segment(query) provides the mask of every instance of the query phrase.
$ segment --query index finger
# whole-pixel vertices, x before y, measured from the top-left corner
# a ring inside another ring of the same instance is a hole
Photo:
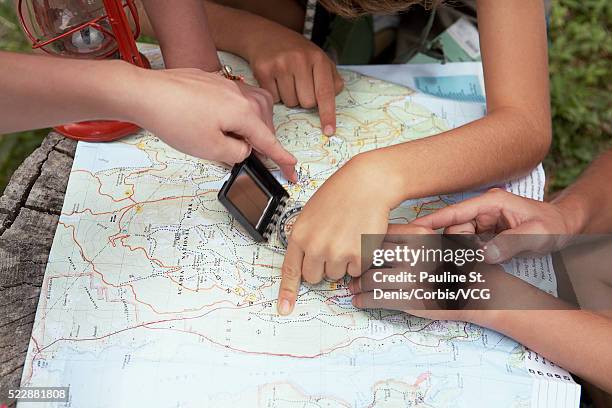
[[[284,176],[289,180],[293,182],[297,182],[297,174],[295,168],[297,159],[281,145],[277,138],[263,121],[254,114],[249,118],[243,118],[240,120],[243,124],[240,129],[234,132],[239,134],[247,140],[257,151],[273,160],[279,167]]]
[[[281,271],[282,274],[277,306],[278,311],[280,315],[285,316],[289,315],[293,311],[296,301],[301,282],[302,269],[302,265],[304,257],[304,252],[294,242],[290,240]]]
[[[313,69],[315,92],[321,124],[323,131],[326,136],[332,136],[336,130],[336,107],[335,98],[336,94],[335,90],[336,86],[332,68],[329,64],[322,62],[314,65]]]
[[[426,216],[414,220],[411,225],[421,226],[435,230],[463,224],[474,220],[480,215],[485,213],[489,214],[497,212],[498,205],[490,201],[490,197],[484,195],[479,197],[473,198],[457,204],[444,208]]]

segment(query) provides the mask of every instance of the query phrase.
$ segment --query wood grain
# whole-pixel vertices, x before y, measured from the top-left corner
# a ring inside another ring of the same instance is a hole
[[[64,138],[56,133],[50,133],[39,148],[30,155],[13,175],[0,201],[0,403],[8,403],[11,408],[15,402],[7,400],[8,390],[19,386],[36,311],[37,304],[49,254],[62,206],[77,143]]]

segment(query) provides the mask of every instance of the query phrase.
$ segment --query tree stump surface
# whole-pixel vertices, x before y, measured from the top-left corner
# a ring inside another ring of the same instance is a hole
[[[53,131],[44,140],[41,146],[26,159],[14,174],[0,199],[0,406],[5,402],[10,407],[14,406],[14,401],[8,401],[8,390],[19,387],[44,275],[51,247],[61,211],[76,148],[76,142],[65,138]]]

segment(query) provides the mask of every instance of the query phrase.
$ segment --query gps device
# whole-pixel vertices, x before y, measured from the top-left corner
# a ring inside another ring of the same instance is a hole
[[[273,232],[277,231],[277,225],[283,214],[289,198],[289,194],[256,156],[252,154],[244,161],[234,166],[231,172],[230,177],[224,184],[218,194],[218,199],[229,212],[252,237],[258,242],[267,242]]]

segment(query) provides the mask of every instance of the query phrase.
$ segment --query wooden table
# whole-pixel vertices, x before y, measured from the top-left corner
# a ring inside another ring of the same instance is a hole
[[[15,173],[0,200],[0,405],[5,402],[10,388],[18,388],[19,386],[47,262],[62,207],[76,147],[76,143],[53,132],[46,137],[41,146],[28,157]]]

